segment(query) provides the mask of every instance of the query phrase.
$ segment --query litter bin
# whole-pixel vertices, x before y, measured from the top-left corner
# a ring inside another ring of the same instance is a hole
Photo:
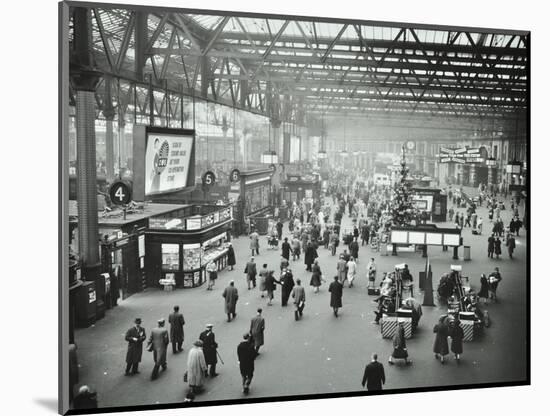
[[[471,247],[469,246],[463,246],[463,260],[466,261],[470,261],[471,259]]]
[[[382,256],[386,256],[388,255],[387,248],[387,242],[381,242],[380,245],[380,255]]]

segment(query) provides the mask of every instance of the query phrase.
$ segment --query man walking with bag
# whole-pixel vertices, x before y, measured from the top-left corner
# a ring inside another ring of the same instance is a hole
[[[301,284],[301,280],[297,278],[296,285],[292,290],[292,297],[294,300],[294,304],[296,308],[294,313],[295,317],[295,320],[299,320],[302,317],[305,306],[305,291]]]

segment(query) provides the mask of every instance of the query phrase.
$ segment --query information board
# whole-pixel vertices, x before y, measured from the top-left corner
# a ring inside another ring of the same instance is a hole
[[[409,232],[409,244],[425,244],[425,233],[423,232]]]
[[[391,234],[391,241],[392,243],[403,244],[407,244],[408,242],[407,235],[408,237],[408,232],[406,231],[392,231]]]

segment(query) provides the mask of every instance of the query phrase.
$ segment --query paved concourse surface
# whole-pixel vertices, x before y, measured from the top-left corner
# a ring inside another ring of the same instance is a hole
[[[360,389],[363,370],[372,352],[377,352],[386,369],[386,389],[514,381],[526,379],[526,278],[526,231],[522,228],[513,260],[508,259],[506,247],[503,243],[503,255],[500,260],[487,258],[488,221],[486,207],[477,211],[484,221],[484,236],[474,236],[468,227],[463,231],[464,245],[471,245],[472,261],[462,261],[462,248],[458,249],[460,260],[452,260],[452,249],[430,248],[428,252],[433,271],[434,291],[441,274],[449,270],[450,264],[461,264],[473,287],[478,291],[480,273],[489,273],[498,265],[503,277],[498,294],[500,303],[487,305],[493,324],[478,341],[464,343],[464,353],[459,366],[449,357],[445,366],[433,358],[432,347],[434,336],[432,330],[439,316],[447,310],[442,306],[424,307],[418,330],[407,343],[412,365],[397,364],[391,368],[386,361],[392,349],[391,340],[382,339],[379,326],[372,324],[375,306],[374,297],[367,295],[366,266],[370,257],[375,257],[377,265],[377,285],[383,271],[391,271],[395,264],[407,262],[415,280],[415,296],[422,301],[418,286],[418,273],[423,270],[425,262],[420,253],[399,253],[398,257],[381,255],[366,246],[360,248],[358,277],[353,288],[345,288],[340,316],[335,318],[329,305],[328,285],[335,273],[337,256],[333,257],[322,246],[318,249],[320,266],[327,281],[317,295],[309,285],[311,273],[305,271],[303,260],[290,262],[295,278],[300,278],[306,288],[306,307],[301,321],[294,321],[293,306],[281,307],[279,286],[276,292],[274,306],[268,306],[257,290],[248,290],[243,269],[250,254],[248,236],[233,240],[237,261],[234,271],[226,270],[220,273],[214,291],[206,291],[206,287],[168,292],[152,289],[134,295],[123,301],[92,327],[76,331],[81,383],[89,384],[98,390],[99,407],[181,402],[188,386],[181,380],[186,369],[187,351],[207,323],[212,323],[224,365],[218,364],[219,377],[207,380],[204,393],[197,396],[196,401],[242,398],[240,375],[237,362],[236,347],[248,329],[257,307],[263,307],[266,322],[265,343],[257,360],[249,398],[356,391]],[[136,317],[141,317],[148,336],[159,317],[167,317],[175,304],[180,306],[186,320],[184,352],[173,356],[169,345],[166,371],[155,381],[149,380],[153,364],[152,353],[144,351],[139,375],[124,377],[126,343],[123,336]],[[227,323],[221,293],[231,278],[239,291],[236,320]],[[258,269],[264,262],[278,271],[281,251],[268,249],[266,237],[262,235]],[[511,211],[507,200],[502,216],[506,225],[510,219]],[[343,227],[352,225],[347,213],[343,220]],[[284,223],[284,235],[288,236],[288,223]],[[344,249],[341,243],[337,253]]]

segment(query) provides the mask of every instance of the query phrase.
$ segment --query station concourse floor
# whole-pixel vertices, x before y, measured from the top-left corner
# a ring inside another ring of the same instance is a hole
[[[477,209],[484,222],[483,236],[474,236],[469,228],[463,230],[464,245],[471,245],[471,261],[462,261],[462,248],[458,249],[460,260],[452,260],[452,248],[445,252],[439,247],[428,248],[428,255],[432,266],[434,291],[441,275],[449,270],[451,264],[461,264],[474,289],[479,291],[479,276],[499,266],[503,279],[498,288],[499,303],[487,305],[492,323],[481,339],[465,343],[460,365],[449,354],[444,365],[434,358],[432,351],[434,336],[432,330],[440,315],[446,312],[445,306],[424,307],[418,329],[407,345],[412,365],[406,367],[401,361],[392,367],[386,362],[393,346],[391,340],[382,338],[379,325],[372,324],[375,308],[374,297],[367,295],[366,265],[372,256],[377,264],[377,285],[383,271],[391,271],[396,264],[407,263],[415,279],[415,297],[422,303],[422,293],[418,289],[418,273],[424,270],[425,261],[420,252],[383,256],[366,246],[360,247],[358,273],[353,288],[344,287],[343,307],[336,319],[329,304],[328,285],[335,273],[337,256],[333,257],[322,247],[318,248],[320,266],[326,281],[317,294],[309,284],[311,273],[305,271],[303,259],[290,263],[295,279],[300,278],[306,289],[306,306],[301,321],[294,321],[294,306],[281,307],[279,286],[272,306],[267,306],[257,289],[248,290],[243,270],[250,253],[248,237],[243,236],[233,240],[237,263],[234,271],[225,270],[220,273],[213,291],[206,291],[206,286],[169,292],[152,289],[133,295],[121,302],[93,326],[75,331],[81,383],[91,385],[98,393],[98,407],[109,407],[182,402],[188,387],[182,380],[190,347],[207,323],[212,323],[221,356],[225,364],[218,363],[218,377],[206,381],[204,392],[196,397],[196,401],[243,399],[236,349],[258,307],[262,307],[266,322],[265,343],[256,362],[249,398],[360,391],[364,367],[370,360],[371,353],[377,352],[386,372],[385,389],[391,389],[484,383],[525,381],[527,376],[527,272],[526,229],[521,230],[513,260],[508,258],[507,250],[503,242],[501,259],[488,259],[487,254],[488,223],[487,208]],[[184,352],[174,355],[169,345],[167,359],[168,369],[154,381],[149,380],[153,364],[152,354],[144,349],[139,375],[124,377],[126,348],[125,333],[136,317],[141,317],[148,336],[159,317],[167,318],[174,305],[179,305],[185,318]],[[222,292],[232,278],[238,290],[237,317],[230,323],[226,322]],[[264,262],[275,270],[279,270],[280,250],[268,250],[266,236],[260,236],[260,255],[255,258],[259,269]],[[509,222],[511,213],[509,199],[502,214],[505,224]],[[352,224],[347,213],[343,220],[343,228]],[[289,236],[287,221],[282,235]],[[342,252],[344,245],[340,244],[336,253]],[[451,223],[438,223],[440,228]]]

